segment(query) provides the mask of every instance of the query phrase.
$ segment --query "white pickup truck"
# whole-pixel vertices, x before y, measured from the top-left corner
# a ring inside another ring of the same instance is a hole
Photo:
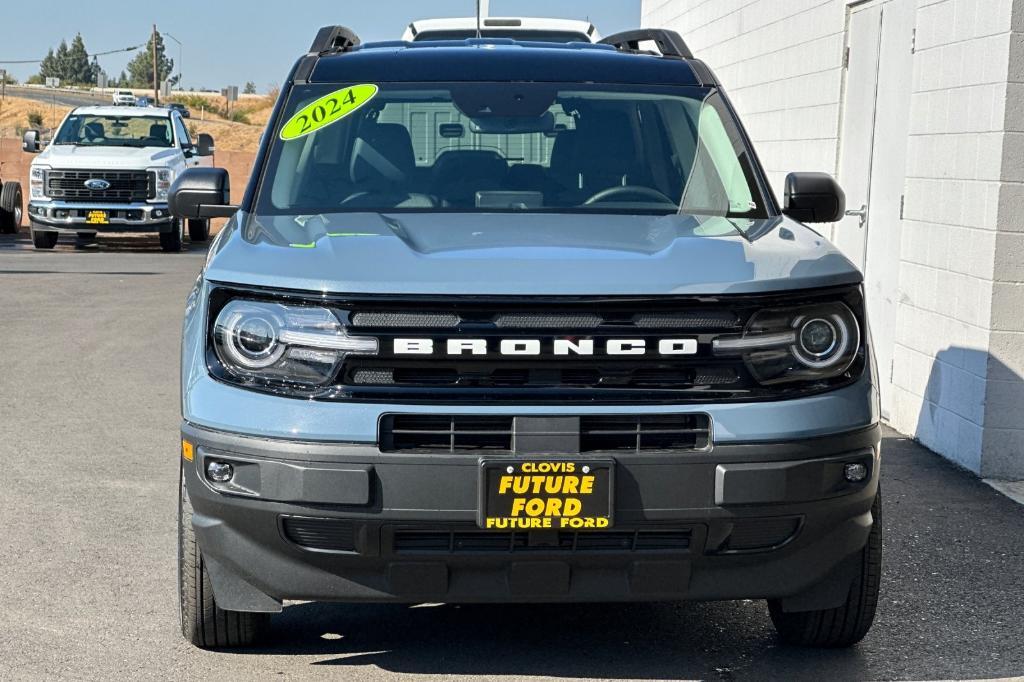
[[[75,233],[81,238],[91,238],[98,232],[158,232],[163,251],[181,251],[184,233],[184,223],[170,214],[167,204],[167,193],[175,178],[188,167],[210,164],[214,149],[212,137],[202,133],[194,143],[178,111],[160,108],[116,107],[78,107],[67,115],[50,142],[31,165],[28,214],[34,247],[48,250],[55,246],[60,233]],[[193,242],[207,241],[209,234],[209,221],[205,220],[188,220],[188,233]],[[41,146],[38,130],[29,130],[23,137],[23,151],[39,154]]]
[[[112,98],[112,103],[116,106],[134,106],[136,103],[136,98],[131,90],[119,89],[114,91]]]

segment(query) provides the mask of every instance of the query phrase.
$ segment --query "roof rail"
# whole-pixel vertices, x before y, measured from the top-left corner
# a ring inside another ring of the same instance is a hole
[[[693,54],[681,36],[675,31],[664,29],[643,28],[618,33],[602,39],[598,44],[609,44],[620,50],[639,51],[639,43],[645,41],[653,41],[663,56],[677,57],[687,59],[694,59]]]
[[[331,52],[348,52],[362,43],[359,36],[352,30],[344,26],[338,25],[334,26],[325,26],[320,28],[309,50],[309,54],[323,54]]]

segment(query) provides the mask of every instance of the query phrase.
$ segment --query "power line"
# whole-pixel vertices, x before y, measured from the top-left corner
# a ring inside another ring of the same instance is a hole
[[[124,52],[136,51],[145,45],[141,44],[132,47],[122,48],[100,52],[90,53],[86,53],[87,57],[95,58],[95,57]],[[30,64],[41,63],[44,59],[34,59],[30,60],[0,60],[0,64]]]

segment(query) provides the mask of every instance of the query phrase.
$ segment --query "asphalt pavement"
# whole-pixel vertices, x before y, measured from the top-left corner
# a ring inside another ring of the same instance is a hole
[[[101,238],[98,246],[78,250],[68,241],[49,253],[33,252],[25,236],[0,236],[0,520],[0,679],[273,678],[325,677],[371,680],[428,676],[437,678],[770,679],[801,680],[991,678],[1024,674],[1024,508],[909,440],[887,432],[883,458],[884,584],[876,626],[860,646],[840,651],[801,650],[778,645],[763,602],[553,606],[461,606],[291,605],[273,621],[270,643],[263,649],[227,653],[198,651],[184,642],[178,631],[175,580],[179,333],[184,301],[206,255],[198,246],[178,255],[160,253],[155,238]]]
[[[9,85],[6,88],[6,95],[43,102],[48,104],[53,103],[58,105],[71,107],[80,106],[91,106],[112,104],[111,94],[103,95],[99,93],[83,92],[76,92],[71,90],[14,86]]]

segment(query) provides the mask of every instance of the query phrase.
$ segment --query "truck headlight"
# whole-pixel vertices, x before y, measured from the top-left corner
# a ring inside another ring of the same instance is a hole
[[[718,338],[713,343],[714,354],[721,356],[742,356],[751,375],[761,384],[767,385],[787,382],[828,379],[841,375],[849,369],[856,359],[861,343],[860,329],[857,318],[847,305],[841,303],[827,303],[798,308],[763,310],[753,315],[742,336]]]
[[[148,168],[148,173],[152,179],[154,189],[152,199],[158,201],[167,201],[170,187],[174,179],[174,170],[164,167]]]
[[[288,305],[270,302],[233,299],[220,310],[212,327],[212,339],[217,358],[230,378],[246,383],[254,382],[313,387],[329,383],[347,354],[377,354],[378,340],[372,337],[358,337],[348,335],[335,314],[327,308]]]
[[[45,198],[45,186],[46,174],[51,167],[39,165],[32,165],[30,171],[30,199]]]

